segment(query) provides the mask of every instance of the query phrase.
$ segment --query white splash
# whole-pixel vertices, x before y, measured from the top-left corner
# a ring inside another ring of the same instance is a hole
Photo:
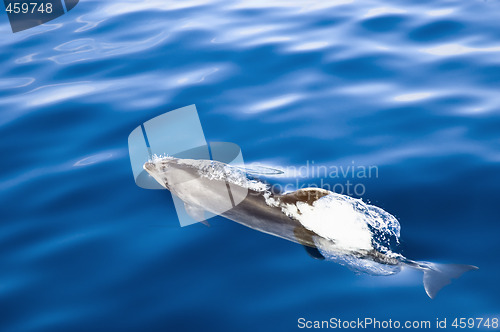
[[[305,202],[298,202],[295,204],[287,204],[283,207],[283,211],[288,215],[300,221],[303,226],[323,237],[334,241],[337,247],[347,250],[372,250],[372,234],[365,219],[365,215],[355,210],[352,204],[342,199],[336,199],[338,195],[333,193],[317,200],[311,205]]]
[[[299,201],[294,204],[282,203],[279,198],[272,197],[267,191],[264,195],[267,205],[275,207],[280,207],[285,214],[299,221],[303,226],[328,240],[332,240],[335,244],[335,251],[339,254],[345,254],[362,251],[368,251],[374,249],[390,256],[395,255],[390,251],[391,241],[399,243],[400,225],[395,217],[378,207],[364,203],[362,200],[331,192],[310,204],[306,202]]]

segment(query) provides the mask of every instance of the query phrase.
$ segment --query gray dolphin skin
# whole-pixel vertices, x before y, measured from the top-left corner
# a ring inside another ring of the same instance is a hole
[[[245,172],[240,169],[217,161],[184,159],[169,157],[156,157],[142,165],[144,169],[162,186],[170,191],[184,202],[187,213],[197,221],[204,221],[205,211],[221,216],[253,229],[300,244],[305,247],[309,255],[317,259],[332,261],[344,265],[357,272],[362,272],[374,275],[391,275],[399,272],[402,267],[410,267],[423,271],[424,275],[423,281],[426,292],[430,298],[434,298],[440,289],[467,271],[479,269],[473,265],[445,264],[413,261],[392,250],[391,243],[399,243],[399,224],[395,217],[381,209],[353,198],[317,188],[309,188],[283,194],[272,193],[264,182],[249,178]]]

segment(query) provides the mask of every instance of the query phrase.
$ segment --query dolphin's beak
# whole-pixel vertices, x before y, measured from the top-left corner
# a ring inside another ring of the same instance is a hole
[[[146,162],[143,166],[144,170],[146,170],[150,175],[155,169],[155,164],[151,162],[147,161],[149,162]]]
[[[146,162],[143,166],[143,169],[146,170],[149,174],[151,176],[161,185],[165,188],[168,189],[166,185],[166,184],[157,170],[156,166],[154,163],[150,162]]]

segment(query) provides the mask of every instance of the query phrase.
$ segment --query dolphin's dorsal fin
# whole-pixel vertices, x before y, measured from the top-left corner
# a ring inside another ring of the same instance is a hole
[[[312,205],[314,202],[322,197],[326,196],[331,193],[325,189],[317,188],[303,188],[305,189],[300,189],[290,193],[279,196],[281,202],[287,204],[294,204],[298,202],[304,202],[310,205]]]
[[[198,221],[209,227],[210,225],[205,219],[205,213],[204,209],[184,202],[184,206],[186,211],[188,215],[197,221]]]

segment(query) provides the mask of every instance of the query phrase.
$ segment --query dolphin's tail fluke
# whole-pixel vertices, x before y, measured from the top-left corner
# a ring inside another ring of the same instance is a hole
[[[451,283],[451,279],[459,278],[465,272],[478,269],[478,267],[470,265],[454,264],[441,264],[429,262],[412,262],[411,266],[418,268],[424,272],[423,281],[424,287],[427,294],[431,299],[434,299],[437,293],[445,286]]]

